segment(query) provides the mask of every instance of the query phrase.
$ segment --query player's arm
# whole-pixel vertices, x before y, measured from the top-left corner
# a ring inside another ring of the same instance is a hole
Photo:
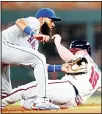
[[[76,58],[67,48],[62,45],[61,44],[61,36],[59,35],[55,35],[51,38],[54,39],[54,42],[56,46],[58,52],[60,56],[65,62],[69,62],[71,60]]]
[[[21,31],[29,35],[34,36],[34,32],[31,27],[30,27],[25,19],[26,18],[22,18],[18,19],[15,23],[20,29]]]
[[[20,29],[21,31],[25,31],[24,30],[28,25],[24,19],[25,18],[22,18],[18,19],[15,23]]]
[[[30,35],[38,40],[47,42],[49,40],[49,36],[41,34],[35,34],[35,33],[29,25],[25,19],[26,18],[22,18],[18,19],[15,23],[20,29],[20,30],[28,35]],[[33,18],[34,17],[30,17],[30,20],[32,18],[33,21]],[[34,21],[35,21],[35,20],[34,19]],[[34,23],[35,22],[33,22],[33,23]],[[31,24],[31,23],[30,22],[30,24]]]

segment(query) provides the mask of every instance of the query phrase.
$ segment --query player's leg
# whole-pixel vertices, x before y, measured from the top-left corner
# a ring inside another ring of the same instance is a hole
[[[36,81],[34,81],[27,84],[23,85],[22,85],[16,88],[12,89],[12,93],[7,97],[3,99],[2,100],[2,108],[6,107],[7,106],[20,100],[22,100],[20,102],[21,106],[27,109],[31,109],[33,105],[36,101],[37,91],[36,93],[36,88],[37,84],[36,86]],[[48,92],[50,89],[50,87],[53,82],[59,82],[59,80],[54,80],[56,81],[52,80],[47,81],[49,82],[48,87]]]
[[[70,84],[67,80],[63,81],[65,80],[58,80],[60,81],[56,80],[58,81],[54,80],[56,81],[51,82],[49,86],[49,97],[52,102],[57,105],[64,105],[68,107],[75,106],[76,106],[76,101],[75,100],[76,94],[75,90],[72,85],[73,84]]]
[[[2,109],[9,105],[14,103],[22,99],[23,95],[23,91],[25,90],[21,90],[19,91],[14,92],[16,93],[12,93],[7,97],[2,99]]]
[[[6,44],[6,46],[4,45],[2,53],[2,61],[9,64],[24,65],[29,65],[33,67],[34,69],[34,73],[38,86],[37,84],[38,91],[37,93],[38,97],[47,97],[46,93],[47,85],[48,75],[46,67],[46,58],[44,57],[45,56],[36,51],[29,48],[18,46],[13,45],[9,44]],[[9,52],[7,51],[8,49],[9,51]]]
[[[48,91],[49,95],[48,95],[51,102],[56,105],[60,105],[60,106],[65,108],[66,107],[71,107],[76,106],[76,102],[75,99],[76,95],[75,91],[73,87],[68,81],[56,80],[49,80],[48,87]],[[36,91],[36,87],[32,86],[34,87],[27,90],[24,92],[25,96],[25,99],[21,100],[21,106],[27,109],[33,109],[33,105],[35,104],[36,100],[35,101],[36,97],[36,92],[35,95],[33,92],[32,94],[34,95],[30,96],[29,92],[30,94],[33,90]],[[26,95],[28,94],[28,96]]]
[[[40,107],[42,101],[43,102],[48,103],[47,97],[48,97],[47,93],[48,79],[48,74],[46,66],[46,60],[45,56],[40,53],[39,52],[26,47],[20,46],[16,46],[8,43],[4,44],[6,43],[4,42],[3,46],[2,50],[3,48],[2,55],[2,62],[10,64],[23,65],[29,65],[34,68],[34,72],[35,78],[37,82],[37,98],[36,103],[37,105],[35,106]],[[48,105],[46,106],[49,106],[50,108],[50,109],[54,107],[51,107]],[[7,51],[8,49],[9,51],[9,52]],[[57,109],[57,106],[56,107]]]
[[[2,64],[1,76],[2,78],[1,77],[2,81],[1,79],[2,84],[1,89],[1,99],[2,99],[10,95],[12,91],[11,81],[10,76],[10,65],[4,64]],[[3,108],[6,106],[2,104],[2,108]]]
[[[35,86],[33,82],[32,82],[28,84],[30,86],[26,88],[29,88],[25,90],[24,93],[24,99],[21,100],[20,103],[21,106],[26,109],[33,109],[36,102],[36,95],[37,97],[36,90],[36,83]],[[49,95],[48,96],[51,101],[52,96],[50,95],[55,93],[51,93],[52,91],[50,90],[54,90],[54,87],[56,86],[52,86],[52,83],[56,83],[56,84],[61,80],[48,80],[48,89],[49,93],[48,91]],[[25,87],[27,85],[26,83]],[[51,97],[50,98],[50,96],[51,96]],[[52,103],[52,105],[53,105],[53,104]]]
[[[7,97],[2,99],[2,108],[3,108],[18,101],[21,100],[25,99],[23,100],[29,99],[33,97],[33,98],[36,97],[37,93],[36,92],[36,81],[34,81],[27,84],[23,85],[22,85],[16,88],[12,89],[12,93]]]
[[[2,81],[1,79],[2,85],[1,89],[2,88],[1,94],[1,98],[4,98],[8,96],[12,91],[11,81],[10,76],[10,65],[4,65],[3,63],[1,73],[2,79],[1,77]]]

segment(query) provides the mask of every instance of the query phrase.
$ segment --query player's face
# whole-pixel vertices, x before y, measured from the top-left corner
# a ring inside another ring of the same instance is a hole
[[[80,50],[75,53],[76,54],[88,54],[86,49],[82,49],[84,50]]]
[[[52,30],[55,26],[55,25],[52,19],[47,18],[43,18],[43,23],[41,27],[41,33],[46,35],[50,35]]]
[[[46,18],[45,21],[47,23],[50,30],[51,32],[52,30],[55,26],[54,21],[52,19]]]
[[[86,49],[74,48],[70,48],[72,49],[68,49],[74,54],[87,54],[87,50]]]
[[[88,54],[86,49],[75,48],[71,48],[69,49],[71,53],[72,52],[74,55],[81,54]]]

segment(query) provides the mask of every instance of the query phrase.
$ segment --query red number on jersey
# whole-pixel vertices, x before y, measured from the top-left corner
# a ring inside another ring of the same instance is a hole
[[[94,89],[96,85],[99,78],[99,74],[94,70],[94,67],[92,67],[91,77],[90,77],[89,81],[92,85],[93,89]]]

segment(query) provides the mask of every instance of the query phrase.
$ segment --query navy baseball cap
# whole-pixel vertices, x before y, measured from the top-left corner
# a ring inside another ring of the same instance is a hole
[[[52,9],[48,8],[43,8],[41,9],[37,12],[35,16],[36,18],[45,17],[49,18],[55,21],[60,21],[62,20],[58,17],[56,17],[55,13]]]

